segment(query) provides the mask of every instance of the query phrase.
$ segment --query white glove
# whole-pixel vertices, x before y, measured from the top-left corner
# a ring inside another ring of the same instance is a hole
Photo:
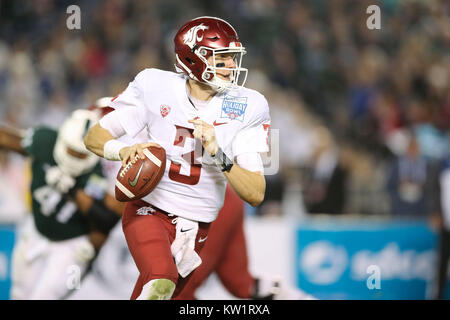
[[[92,243],[86,238],[82,239],[81,239],[76,243],[74,243],[73,252],[73,256],[77,262],[77,263],[84,264],[88,263],[90,261],[94,258],[95,254],[95,249]]]
[[[179,273],[183,278],[187,276],[203,262],[195,250],[195,242],[198,230],[198,222],[179,217],[176,218],[176,236],[171,246],[171,251],[174,258]]]
[[[66,194],[70,189],[74,187],[76,182],[74,178],[69,175],[65,173],[57,166],[52,166],[54,167],[49,168],[46,173],[46,181],[48,185],[52,187],[56,190],[63,194]]]

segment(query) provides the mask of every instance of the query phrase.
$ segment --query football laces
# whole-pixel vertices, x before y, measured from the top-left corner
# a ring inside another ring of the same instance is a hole
[[[127,165],[120,171],[120,177],[122,177],[123,178],[129,169],[132,168],[133,164],[130,160]],[[139,155],[137,154],[136,153],[135,160],[138,160],[139,159]]]

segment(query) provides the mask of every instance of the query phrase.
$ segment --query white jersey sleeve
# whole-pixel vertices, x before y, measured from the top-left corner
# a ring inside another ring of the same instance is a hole
[[[236,157],[244,153],[263,153],[269,151],[269,143],[268,139],[270,127],[270,117],[268,104],[266,99],[261,95],[261,101],[253,116],[245,127],[240,130],[236,135],[232,143],[232,148],[233,156]]]
[[[136,136],[140,131],[145,128],[146,124],[144,120],[147,116],[144,108],[129,107],[125,107],[118,110],[114,110],[103,117],[99,122],[100,126],[108,131],[112,134],[114,138],[120,137],[126,134],[132,137]]]
[[[258,153],[242,153],[237,156],[236,159],[237,164],[242,168],[243,168],[249,171],[255,172],[259,172],[263,173],[264,171],[263,163],[261,157],[262,156]]]
[[[144,72],[140,72],[124,91],[112,100],[110,106],[116,110],[104,116],[99,122],[102,127],[106,129],[116,138],[126,134],[132,137],[136,136],[147,124],[147,118],[149,114],[146,109],[143,89],[145,86]]]
[[[134,80],[131,82],[129,84],[125,90],[114,98],[111,100],[110,106],[115,109],[119,109],[122,107],[136,107],[140,108],[144,107],[144,95],[143,88],[145,88],[145,77],[146,69],[137,74]]]

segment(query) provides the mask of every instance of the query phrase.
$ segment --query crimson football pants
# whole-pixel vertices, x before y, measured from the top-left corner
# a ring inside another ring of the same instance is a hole
[[[174,240],[176,235],[176,225],[171,222],[176,216],[169,217],[167,213],[141,200],[128,202],[125,208],[122,219],[122,226],[129,250],[140,273],[132,294],[130,299],[135,300],[141,293],[142,289],[145,284],[154,279],[168,279],[172,281],[177,285],[173,296],[174,298],[182,289],[192,274],[184,278],[179,276],[170,248],[171,244]],[[209,223],[203,223],[199,222],[199,228],[195,243],[195,251],[199,254],[205,242],[199,242],[199,237],[204,238],[208,235]],[[139,210],[147,214],[141,215],[136,212],[143,207],[151,208],[147,210]]]
[[[248,260],[245,236],[244,233],[244,203],[228,185],[223,208],[219,213],[217,218],[211,225],[205,245],[201,252],[202,264],[194,270],[190,279],[181,292],[175,299],[182,300],[191,300],[195,299],[195,292],[212,272],[216,272],[224,287],[234,296],[240,298],[249,298],[255,282],[248,269]]]

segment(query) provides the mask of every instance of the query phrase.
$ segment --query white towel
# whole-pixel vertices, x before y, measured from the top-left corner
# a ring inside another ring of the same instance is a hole
[[[196,268],[202,263],[200,256],[195,251],[195,242],[198,230],[198,222],[179,217],[177,217],[172,221],[176,222],[176,236],[171,246],[171,251],[175,261],[179,274],[184,278],[190,274]]]

